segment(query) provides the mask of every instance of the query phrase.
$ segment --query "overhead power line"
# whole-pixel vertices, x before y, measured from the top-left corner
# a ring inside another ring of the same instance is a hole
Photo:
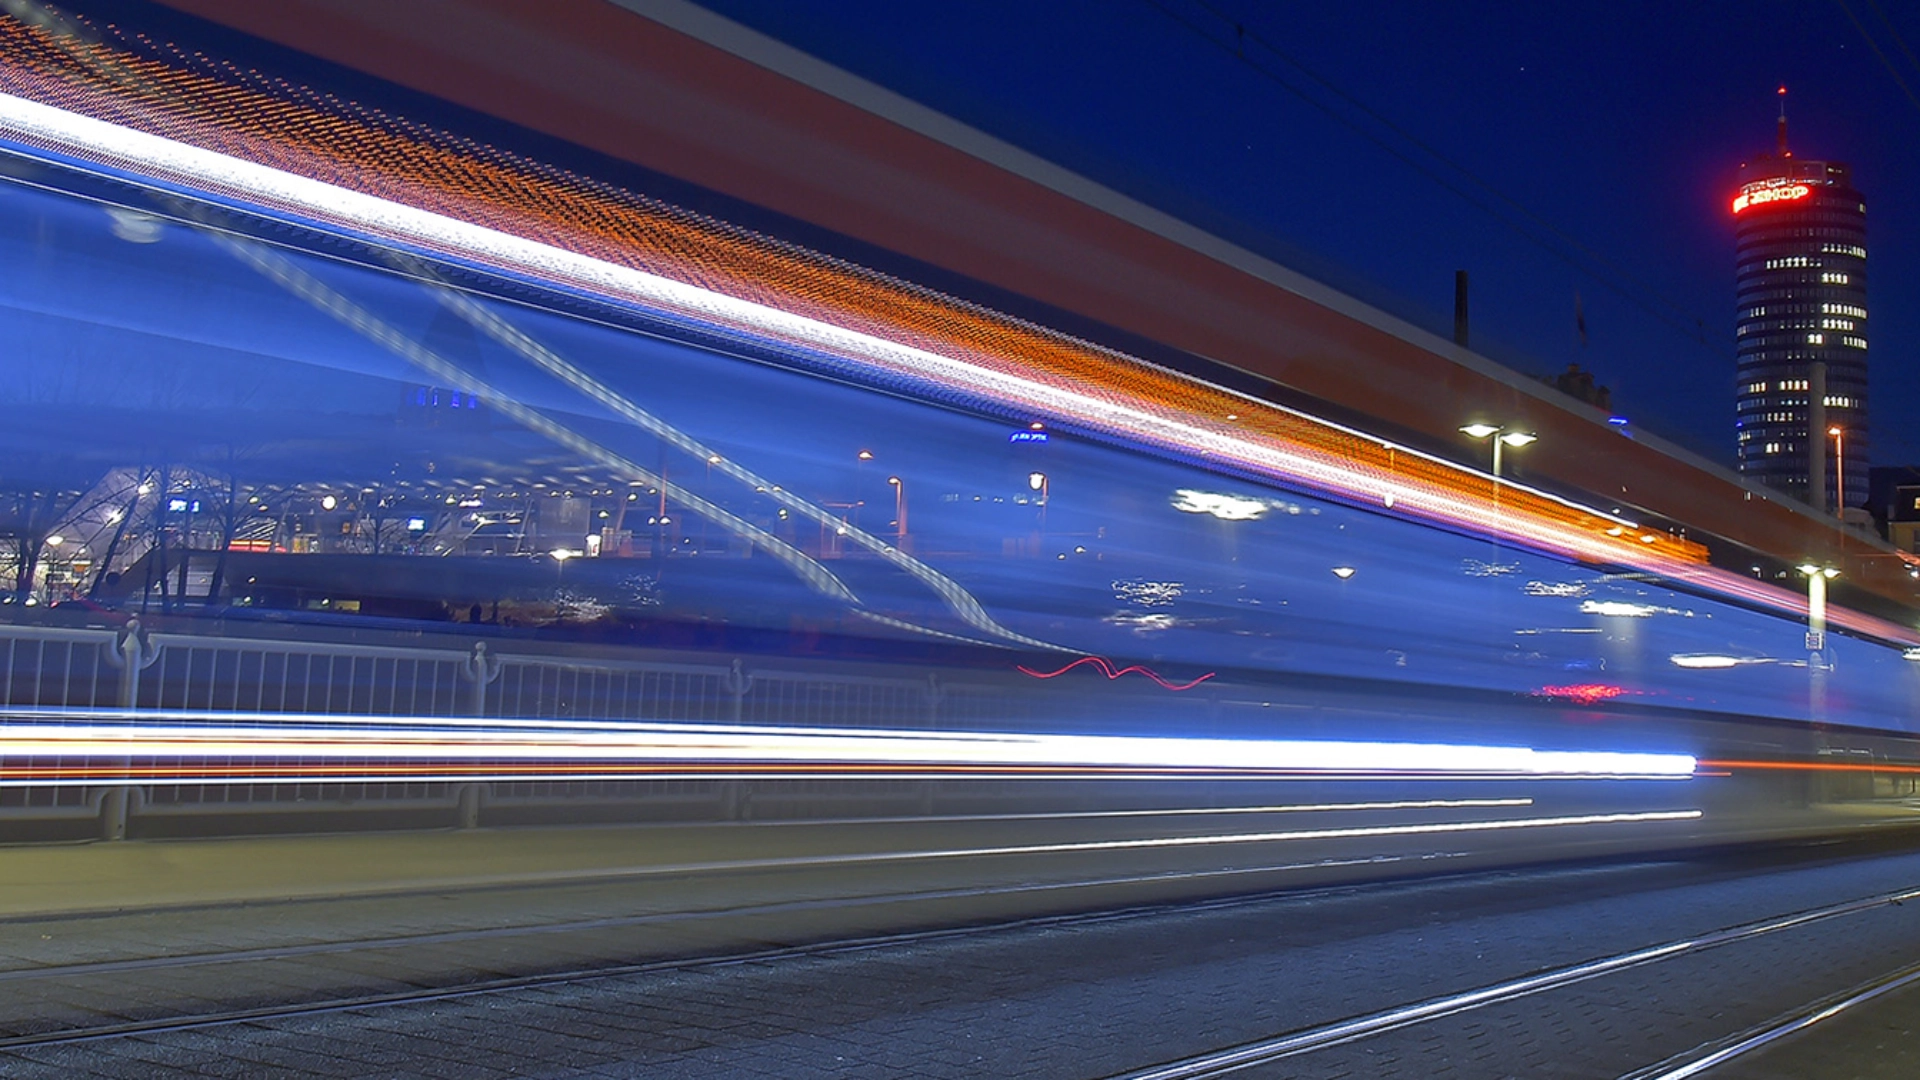
[[[1834,0],[1863,38],[1909,102],[1920,110],[1920,100],[1901,73],[1898,67],[1887,54],[1845,0]],[[1894,42],[1916,69],[1916,73],[1920,73],[1920,65],[1875,0],[1866,0]]]

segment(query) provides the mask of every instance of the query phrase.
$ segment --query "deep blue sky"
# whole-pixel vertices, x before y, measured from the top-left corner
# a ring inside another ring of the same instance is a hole
[[[1772,146],[1776,85],[1788,84],[1795,156],[1849,161],[1869,204],[1873,456],[1878,463],[1920,463],[1920,375],[1912,361],[1920,329],[1920,114],[1847,16],[1857,15],[1917,95],[1920,71],[1920,7],[1900,0],[1750,0],[1744,3],[1519,3],[1463,5],[1365,0],[1278,5],[1233,0],[701,0],[706,6],[946,113],[1261,250],[1442,333],[1450,333],[1453,270],[1472,272],[1474,345],[1519,369],[1547,374],[1574,360],[1594,370],[1635,422],[1727,461],[1732,449],[1732,227],[1726,206],[1739,164]],[[1582,349],[1575,331],[1575,293],[1583,302],[1590,342]]]

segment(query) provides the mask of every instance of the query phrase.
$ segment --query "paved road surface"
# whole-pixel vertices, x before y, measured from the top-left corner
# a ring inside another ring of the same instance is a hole
[[[687,913],[714,883],[653,883],[654,916],[636,919],[636,892],[600,883],[157,910],[68,920],[21,913],[6,924],[9,953],[36,953],[0,972],[0,1000],[11,1036],[0,1040],[0,1073],[10,1077],[197,1076],[1110,1077],[1371,1015],[1408,1020],[1347,1042],[1321,1041],[1234,1075],[1261,1077],[1620,1077],[1689,1055],[1920,959],[1920,902],[1831,906],[1920,887],[1920,856],[1879,844],[1476,875],[1130,911],[1101,917],[1052,917],[932,936],[910,932],[845,947],[821,947],[874,909],[840,900]],[[1867,1068],[1912,1057],[1913,1047],[1885,1049],[1920,1008],[1920,992],[1890,995],[1848,1017],[1720,1067],[1708,1076],[1913,1075]],[[1425,1019],[1404,1013],[1408,1006],[1822,907],[1829,917],[1695,947]],[[393,925],[414,919],[412,943],[345,944],[356,928]],[[462,964],[468,981],[503,980],[495,990],[407,1001],[421,990],[444,991]],[[916,915],[923,922],[955,922],[977,901],[953,895]],[[632,969],[583,979],[564,973],[624,959]],[[323,998],[386,996],[354,1007],[313,1008]],[[168,1027],[168,1016],[227,1016],[201,1027]],[[167,956],[133,947],[140,935],[172,942]],[[181,945],[187,926],[203,935],[195,949]]]

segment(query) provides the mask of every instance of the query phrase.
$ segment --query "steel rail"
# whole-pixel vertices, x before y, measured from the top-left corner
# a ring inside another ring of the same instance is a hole
[[[1912,964],[1851,987],[1721,1040],[1708,1043],[1649,1067],[1626,1074],[1619,1080],[1687,1080],[1736,1058],[1764,1048],[1777,1040],[1799,1033],[1856,1006],[1920,981],[1920,964]]]
[[[1093,925],[1155,917],[1176,910],[1185,913],[1226,910],[1272,902],[1283,893],[1289,900],[1346,894],[1375,887],[1370,883],[1268,891],[1194,900],[1141,903],[1115,908],[1022,917],[983,924],[903,931],[700,957],[676,957],[506,977],[382,994],[357,995],[77,1028],[65,1028],[0,1037],[0,1051],[190,1030],[361,1009],[434,1002],[535,987],[567,985],[668,971],[684,971],[849,953],[1033,928]],[[701,909],[528,926],[495,927],[333,943],[319,943],[19,969],[0,974],[0,982],[45,978],[66,981],[85,976],[303,958],[309,956],[615,928],[621,926],[788,913],[859,904],[879,905],[1032,894],[1398,862],[1415,857],[1378,855],[1251,867],[1130,875],[1062,882],[1030,883],[789,901],[720,909]]]
[[[1527,976],[1214,1051],[1112,1076],[1107,1080],[1196,1080],[1224,1076],[1255,1066],[1591,980],[1619,972],[1777,933],[1920,899],[1920,886],[1751,922],[1532,974]]]

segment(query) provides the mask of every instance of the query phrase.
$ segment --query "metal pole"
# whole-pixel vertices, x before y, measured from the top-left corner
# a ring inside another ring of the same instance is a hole
[[[1468,271],[1457,270],[1455,276],[1454,341],[1456,345],[1466,349],[1469,342]]]
[[[905,499],[904,480],[896,475],[887,480],[896,492],[896,546],[901,552],[905,552],[908,532],[907,509]]]
[[[1810,652],[1817,653],[1824,650],[1827,615],[1827,580],[1824,574],[1816,572],[1808,576],[1808,586],[1809,608],[1807,646]]]
[[[1846,488],[1844,480],[1844,429],[1834,428],[1835,445],[1834,449],[1836,478],[1835,489],[1836,515],[1844,519]]]
[[[1809,608],[1806,644],[1809,654],[1809,719],[1813,722],[1823,722],[1826,717],[1826,665],[1824,656],[1826,637],[1827,609],[1827,578],[1825,572],[1815,572],[1808,575],[1808,592]]]

